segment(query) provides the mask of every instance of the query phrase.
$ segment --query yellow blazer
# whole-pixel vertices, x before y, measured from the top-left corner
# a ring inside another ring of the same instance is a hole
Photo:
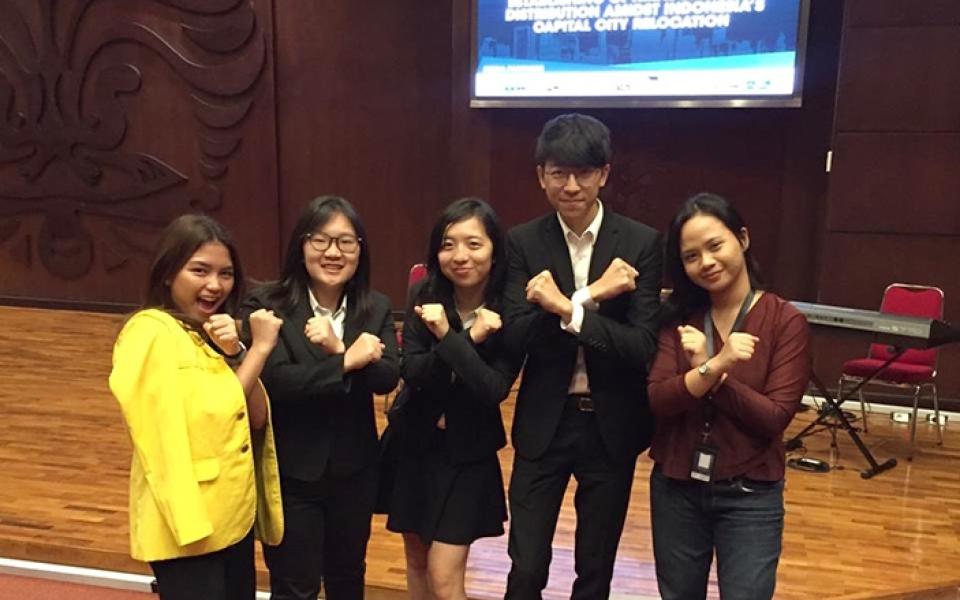
[[[159,309],[142,310],[128,320],[116,341],[109,384],[122,409],[134,450],[131,467],[129,500],[131,557],[145,562],[211,553],[240,541],[256,522],[256,533],[266,544],[278,545],[284,532],[278,468],[269,409],[267,425],[251,437],[244,392],[235,374],[220,356],[198,334],[186,330],[174,317]]]

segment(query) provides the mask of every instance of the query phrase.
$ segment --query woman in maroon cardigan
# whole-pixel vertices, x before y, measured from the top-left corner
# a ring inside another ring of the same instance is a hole
[[[675,288],[666,306],[667,318],[659,339],[659,351],[649,376],[649,400],[658,423],[649,455],[656,461],[650,483],[653,541],[659,589],[664,600],[704,598],[713,555],[716,550],[720,591],[725,600],[768,599],[773,596],[783,528],[784,431],[800,403],[810,372],[807,321],[792,305],[772,293],[761,291],[756,264],[751,255],[749,234],[738,212],[723,197],[700,193],[686,201],[674,219],[667,237],[665,261]]]

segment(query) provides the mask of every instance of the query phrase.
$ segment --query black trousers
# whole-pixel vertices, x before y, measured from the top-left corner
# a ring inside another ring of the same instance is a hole
[[[236,544],[215,552],[196,556],[151,562],[150,565],[155,575],[161,600],[254,600],[256,592],[256,585],[254,561],[253,531]]]
[[[364,596],[365,558],[376,494],[378,474],[375,466],[370,466],[356,474],[342,478],[326,476],[318,481],[308,482],[285,478],[281,480],[284,513],[285,535],[279,547],[263,546],[265,561],[270,572],[271,598],[275,600],[316,600],[322,584],[328,600],[361,600]]]
[[[578,485],[575,497],[577,524],[575,535],[575,580],[571,596],[575,600],[600,600],[609,596],[615,558],[627,511],[636,459],[619,462],[612,461],[605,451],[594,413],[579,411],[571,406],[565,410],[556,434],[545,454],[536,460],[528,460],[516,455],[509,489],[510,527],[508,550],[512,562],[504,600],[539,600],[548,580],[552,542],[563,497],[571,475],[576,478]]]

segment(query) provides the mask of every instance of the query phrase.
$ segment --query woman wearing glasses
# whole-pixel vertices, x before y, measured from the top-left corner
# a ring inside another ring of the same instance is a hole
[[[303,211],[292,233],[279,280],[257,289],[244,303],[245,313],[268,307],[283,319],[279,342],[264,367],[262,378],[272,402],[282,491],[286,534],[279,547],[263,547],[274,599],[316,599],[323,584],[326,599],[363,599],[366,549],[377,488],[378,446],[372,395],[390,392],[397,385],[399,369],[394,326],[388,298],[370,289],[370,251],[359,216],[348,200],[327,195],[313,200]]]

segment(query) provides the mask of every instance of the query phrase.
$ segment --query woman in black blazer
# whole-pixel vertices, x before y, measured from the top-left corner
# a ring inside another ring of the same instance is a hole
[[[282,543],[275,547],[264,546],[264,558],[269,569],[273,600],[316,599],[322,583],[328,600],[363,599],[366,549],[377,488],[378,445],[372,395],[390,392],[398,382],[399,364],[390,303],[385,296],[369,289],[370,251],[362,224],[352,205],[341,197],[325,196],[313,200],[303,211],[293,231],[279,281],[264,286],[252,293],[243,304],[247,312],[267,307],[284,320],[276,347],[263,369],[262,379],[272,403],[286,530]]]
[[[465,599],[464,578],[469,545],[477,538],[502,535],[506,512],[503,485],[497,453],[506,440],[498,404],[506,397],[519,369],[502,347],[499,301],[506,264],[502,233],[493,209],[480,199],[466,198],[453,202],[440,217],[431,233],[425,281],[414,289],[404,323],[401,371],[406,386],[397,415],[390,421],[399,434],[401,453],[389,509],[388,529],[403,534],[407,565],[408,588],[412,599]]]

